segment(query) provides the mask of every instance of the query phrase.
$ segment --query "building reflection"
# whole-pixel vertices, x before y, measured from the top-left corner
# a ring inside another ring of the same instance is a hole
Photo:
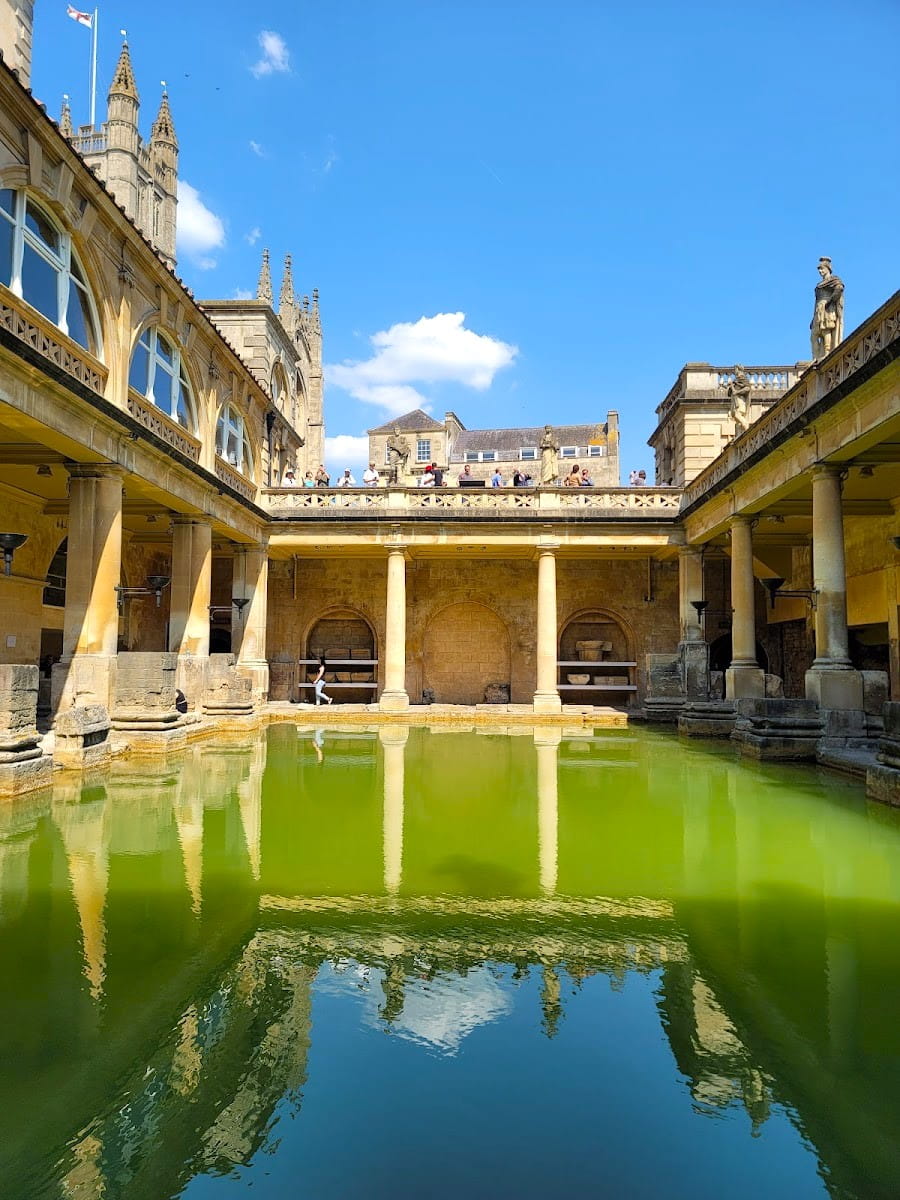
[[[39,1110],[62,1196],[170,1194],[196,1175],[248,1164],[269,1141],[279,1105],[299,1113],[308,1072],[315,990],[360,994],[371,1023],[440,1054],[454,1054],[475,1029],[507,1019],[517,989],[526,988],[536,1024],[551,1039],[564,1028],[567,1004],[596,976],[617,988],[635,974],[654,980],[660,1022],[698,1112],[743,1108],[756,1131],[776,1105],[785,1106],[826,1163],[837,1188],[891,1177],[900,1080],[900,1042],[890,1010],[900,973],[893,933],[900,878],[884,865],[883,840],[899,831],[882,827],[870,858],[841,852],[861,816],[855,803],[825,805],[815,788],[787,809],[768,772],[691,748],[667,760],[636,739],[545,730],[503,741],[497,774],[514,786],[475,788],[459,735],[392,728],[328,732],[322,746],[306,733],[282,727],[249,744],[203,743],[157,768],[147,763],[84,786],[66,782],[0,810],[0,966],[8,983],[0,992],[0,1170],[14,1178],[40,1172],[32,1125]],[[633,786],[650,799],[635,805]]]

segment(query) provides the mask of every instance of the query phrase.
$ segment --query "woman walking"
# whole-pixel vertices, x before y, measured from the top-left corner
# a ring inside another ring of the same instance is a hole
[[[333,698],[326,695],[324,691],[325,681],[325,660],[322,656],[319,661],[319,666],[314,681],[315,702],[317,707],[324,700],[329,705],[333,703]]]

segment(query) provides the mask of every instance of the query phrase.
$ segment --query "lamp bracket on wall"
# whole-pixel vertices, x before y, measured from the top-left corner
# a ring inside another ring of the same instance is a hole
[[[808,601],[812,610],[816,610],[817,604],[818,590],[814,588],[808,589],[785,589],[781,586],[785,583],[785,579],[777,577],[772,577],[761,580],[763,585],[769,593],[770,606],[774,609],[777,598],[802,598]]]
[[[170,584],[170,576],[148,576],[146,587],[129,587],[121,585],[115,585],[118,609],[121,614],[124,610],[124,599],[142,598],[148,596],[155,596],[157,609],[161,604],[161,597],[163,590]]]
[[[13,533],[4,533],[0,535],[0,549],[3,553],[4,573],[8,577],[11,573],[11,569],[14,552],[21,547],[27,539],[29,535]]]
[[[250,603],[250,599],[246,597],[233,597],[230,605],[209,605],[208,610],[211,617],[218,615],[230,614],[233,606],[236,609],[239,620],[243,621],[243,613],[246,606]]]

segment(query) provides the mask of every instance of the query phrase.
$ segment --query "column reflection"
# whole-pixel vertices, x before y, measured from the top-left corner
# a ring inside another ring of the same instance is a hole
[[[383,834],[384,886],[387,892],[393,894],[398,892],[402,883],[405,767],[405,749],[409,735],[409,726],[390,726],[379,729],[379,740],[382,748],[383,762]]]
[[[561,735],[560,729],[548,728],[534,730],[534,739],[537,761],[539,879],[542,892],[549,895],[556,891],[558,876],[558,758]]]

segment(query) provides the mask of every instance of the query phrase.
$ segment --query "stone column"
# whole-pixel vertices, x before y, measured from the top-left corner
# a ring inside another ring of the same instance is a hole
[[[190,709],[199,708],[205,689],[205,676],[209,653],[211,576],[212,566],[212,530],[210,521],[176,517],[173,530],[172,571],[170,599],[169,650],[178,653],[177,687],[184,693]]]
[[[233,647],[240,673],[251,679],[254,699],[260,701],[268,699],[269,669],[266,654],[268,558],[266,543],[260,543],[249,546],[237,546],[235,550],[233,594],[250,600],[240,617],[236,616],[233,625]]]
[[[74,466],[70,469],[67,573],[62,658],[53,668],[52,708],[56,712],[78,705],[99,704],[109,710],[113,690],[119,623],[116,587],[121,581],[123,469],[115,466]]]
[[[389,726],[379,730],[379,740],[382,747],[383,763],[383,865],[385,890],[392,894],[398,892],[402,882],[404,811],[405,750],[409,732],[409,726]]]
[[[396,542],[388,544],[387,583],[384,652],[384,686],[380,699],[379,706],[382,711],[401,711],[409,708],[409,699],[406,689],[406,554],[405,547]]]
[[[822,709],[863,710],[862,675],[853,669],[849,656],[845,562],[840,468],[818,464],[812,471],[813,525],[813,585],[817,593],[815,614],[816,658],[805,679],[806,698],[816,701]]]
[[[539,877],[541,890],[545,894],[551,894],[556,891],[558,874],[558,753],[562,732],[557,728],[535,730],[534,737],[537,759],[538,824]]]
[[[726,698],[730,700],[751,697],[765,697],[765,676],[756,659],[755,606],[755,581],[753,569],[751,518],[738,516],[731,520],[731,589],[733,616],[732,629],[732,661],[726,673]]]
[[[703,546],[683,546],[679,551],[680,640],[678,651],[682,682],[685,697],[692,700],[709,698],[709,648],[704,636],[700,618],[691,601],[703,599],[703,575],[704,569]]]
[[[558,543],[542,543],[538,548],[537,624],[536,649],[536,690],[534,696],[534,712],[539,713],[561,713],[561,701],[557,685],[557,660],[558,656],[557,637],[556,554]]]

